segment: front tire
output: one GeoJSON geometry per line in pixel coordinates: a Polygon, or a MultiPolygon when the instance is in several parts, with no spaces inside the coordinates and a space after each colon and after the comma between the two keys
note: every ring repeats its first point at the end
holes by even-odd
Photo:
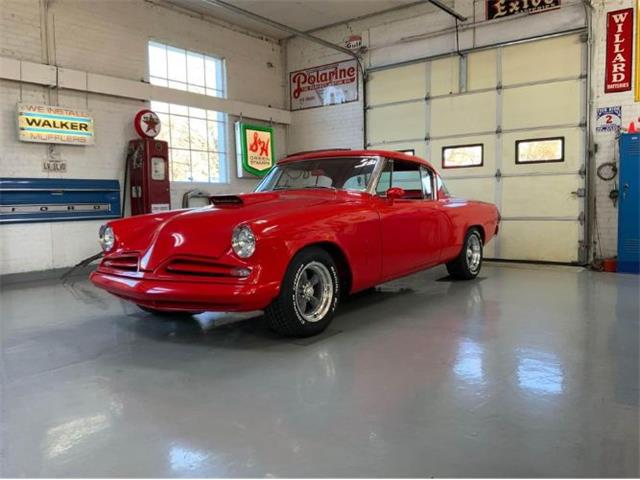
{"type": "Polygon", "coordinates": [[[340,285],[337,268],[335,262],[329,253],[323,249],[316,247],[310,247],[300,252],[293,258],[286,271],[279,295],[265,311],[265,317],[270,328],[281,335],[296,337],[309,337],[320,333],[326,329],[331,322],[340,297],[340,285]]]}
{"type": "Polygon", "coordinates": [[[483,246],[482,237],[478,229],[472,228],[466,234],[462,249],[458,257],[454,260],[446,264],[447,269],[451,277],[462,280],[470,280],[476,278],[480,271],[482,265],[483,255],[483,246]]]}

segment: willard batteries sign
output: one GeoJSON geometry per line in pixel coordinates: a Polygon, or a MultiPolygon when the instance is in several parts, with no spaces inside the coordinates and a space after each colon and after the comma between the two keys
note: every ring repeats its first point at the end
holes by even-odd
{"type": "Polygon", "coordinates": [[[18,104],[18,129],[20,141],[31,142],[79,145],[94,145],[94,121],[88,112],[55,106],[24,104],[18,104]]]}
{"type": "Polygon", "coordinates": [[[290,86],[291,110],[298,110],[358,101],[358,68],[356,60],[351,60],[295,71],[290,73],[290,86]]]}
{"type": "Polygon", "coordinates": [[[605,78],[605,93],[620,92],[631,90],[632,80],[633,23],[633,8],[626,9],[608,12],[607,17],[607,32],[605,78]]]}

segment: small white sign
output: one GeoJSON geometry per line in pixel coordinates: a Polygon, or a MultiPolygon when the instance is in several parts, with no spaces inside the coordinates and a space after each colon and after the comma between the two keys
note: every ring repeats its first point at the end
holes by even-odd
{"type": "Polygon", "coordinates": [[[52,159],[47,159],[43,161],[43,170],[46,172],[52,172],[65,173],[67,170],[67,165],[66,161],[62,160],[52,159]]]}
{"type": "Polygon", "coordinates": [[[622,106],[612,106],[608,107],[597,108],[596,128],[596,132],[612,132],[617,133],[621,127],[622,119],[622,106]]]}
{"type": "Polygon", "coordinates": [[[362,36],[358,35],[350,35],[345,42],[345,44],[346,48],[352,51],[357,52],[362,46],[362,36]]]}
{"type": "Polygon", "coordinates": [[[170,209],[170,205],[165,203],[161,204],[152,204],[151,207],[151,213],[156,213],[160,212],[169,211],[170,209]]]}

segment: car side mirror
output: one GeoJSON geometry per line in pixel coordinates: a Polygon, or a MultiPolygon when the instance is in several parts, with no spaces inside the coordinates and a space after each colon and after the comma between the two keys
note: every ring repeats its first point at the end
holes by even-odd
{"type": "Polygon", "coordinates": [[[386,197],[389,199],[393,200],[403,198],[405,195],[405,190],[399,187],[390,187],[386,192],[386,197]]]}

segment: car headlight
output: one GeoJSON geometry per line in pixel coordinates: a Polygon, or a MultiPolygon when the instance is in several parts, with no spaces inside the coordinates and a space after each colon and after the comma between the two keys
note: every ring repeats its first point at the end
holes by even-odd
{"type": "Polygon", "coordinates": [[[115,241],[115,236],[113,231],[111,227],[107,225],[101,225],[99,232],[99,242],[104,252],[108,252],[113,248],[115,241]]]}
{"type": "Polygon", "coordinates": [[[252,256],[255,251],[256,243],[256,239],[254,234],[248,225],[240,225],[233,230],[231,242],[232,244],[232,248],[236,255],[241,258],[248,258],[252,256]]]}

